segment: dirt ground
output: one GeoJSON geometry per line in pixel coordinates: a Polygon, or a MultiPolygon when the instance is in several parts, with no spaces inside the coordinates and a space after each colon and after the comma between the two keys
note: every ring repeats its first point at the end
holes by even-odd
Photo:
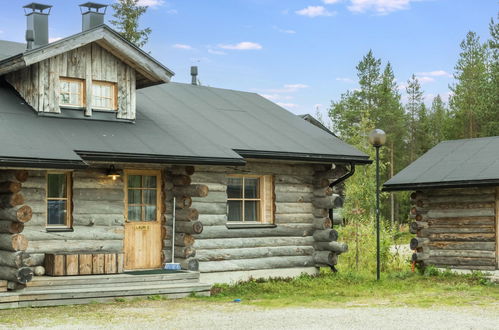
{"type": "MultiPolygon", "coordinates": [[[[35,308],[22,311],[24,317],[22,322],[16,321],[16,317],[0,319],[0,328],[19,328],[36,329],[45,328],[68,329],[89,329],[93,328],[110,329],[283,329],[432,329],[499,329],[499,309],[498,305],[485,308],[470,307],[404,308],[385,308],[354,305],[344,308],[304,308],[298,307],[276,308],[264,308],[234,302],[214,303],[189,299],[173,301],[150,301],[146,300],[108,304],[98,304],[83,306],[68,306],[52,308],[35,308]]],[[[17,310],[11,310],[15,314],[17,310]]]]}

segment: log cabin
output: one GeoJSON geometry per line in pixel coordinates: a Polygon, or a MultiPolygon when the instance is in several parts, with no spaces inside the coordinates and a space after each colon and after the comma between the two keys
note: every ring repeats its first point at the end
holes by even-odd
{"type": "Polygon", "coordinates": [[[410,241],[410,247],[414,252],[412,260],[425,266],[429,265],[446,268],[491,271],[499,269],[499,242],[498,237],[499,227],[499,137],[481,138],[445,141],[437,145],[385,183],[384,190],[389,191],[411,190],[410,201],[412,205],[410,212],[410,231],[417,236],[410,241]]]}
{"type": "Polygon", "coordinates": [[[89,2],[82,5],[82,32],[48,43],[48,17],[51,6],[33,3],[25,6],[27,22],[26,44],[0,40],[0,133],[2,140],[0,155],[0,278],[12,292],[24,292],[24,296],[17,296],[14,306],[31,306],[36,302],[50,305],[50,299],[93,300],[125,295],[163,294],[176,297],[194,291],[209,293],[209,288],[193,282],[213,283],[238,280],[250,277],[294,276],[304,272],[315,273],[320,266],[335,266],[338,254],[346,251],[347,245],[340,243],[328,210],[341,205],[342,193],[340,182],[353,172],[355,165],[371,163],[368,156],[321,128],[315,126],[257,94],[197,85],[196,68],[191,69],[193,84],[171,83],[173,72],[151,56],[124,39],[104,23],[104,5],[89,2]],[[173,258],[186,271],[181,274],[163,274],[159,272],[173,258]],[[77,285],[87,295],[75,297],[77,285]],[[116,290],[132,282],[135,289],[116,290]],[[145,270],[143,278],[129,276],[145,270]],[[191,286],[180,290],[181,284],[191,281],[191,286]],[[41,290],[59,289],[58,295],[41,290]],[[163,287],[166,280],[178,286],[163,287]],[[96,284],[93,294],[87,291],[96,284]]]}

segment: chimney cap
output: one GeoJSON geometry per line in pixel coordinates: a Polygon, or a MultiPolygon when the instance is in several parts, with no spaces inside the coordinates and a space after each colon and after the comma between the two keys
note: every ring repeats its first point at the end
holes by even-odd
{"type": "Polygon", "coordinates": [[[108,6],[107,5],[93,2],[87,2],[79,5],[81,11],[82,10],[84,9],[80,7],[85,7],[88,11],[92,11],[93,8],[94,10],[94,12],[99,12],[100,9],[104,8],[104,14],[108,6]]]}
{"type": "Polygon", "coordinates": [[[38,10],[40,13],[49,14],[50,14],[50,10],[52,7],[51,5],[47,5],[33,2],[22,7],[25,9],[25,14],[27,15],[38,10]],[[49,9],[48,12],[44,13],[43,11],[47,9],[49,9]],[[31,9],[31,12],[27,12],[26,9],[31,9]]]}

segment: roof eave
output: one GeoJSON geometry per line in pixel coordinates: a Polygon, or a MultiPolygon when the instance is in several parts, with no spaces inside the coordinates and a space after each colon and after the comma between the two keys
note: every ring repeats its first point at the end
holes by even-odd
{"type": "Polygon", "coordinates": [[[488,179],[484,180],[463,180],[459,181],[439,182],[418,183],[414,183],[396,184],[383,185],[382,191],[406,191],[411,190],[434,189],[444,189],[457,188],[476,187],[495,186],[499,186],[499,179],[488,179]]]}
{"type": "Polygon", "coordinates": [[[368,157],[359,156],[339,155],[318,154],[308,153],[284,152],[268,151],[248,150],[234,149],[238,154],[245,158],[267,159],[280,160],[300,161],[311,162],[337,162],[358,164],[363,165],[373,163],[368,157]]]}

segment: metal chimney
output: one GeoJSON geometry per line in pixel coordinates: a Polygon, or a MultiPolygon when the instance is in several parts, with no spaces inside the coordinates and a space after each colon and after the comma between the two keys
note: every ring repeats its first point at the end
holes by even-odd
{"type": "Polygon", "coordinates": [[[26,37],[27,45],[28,49],[36,48],[48,44],[48,17],[50,13],[52,6],[33,2],[23,7],[27,18],[27,26],[26,37]]]}
{"type": "Polygon", "coordinates": [[[82,16],[82,31],[86,31],[101,25],[104,24],[104,17],[107,9],[107,5],[91,2],[87,2],[79,5],[82,16]]]}
{"type": "Polygon", "coordinates": [[[198,67],[196,66],[191,66],[191,74],[192,80],[191,84],[194,85],[198,85],[198,81],[197,77],[198,73],[198,67]]]}

